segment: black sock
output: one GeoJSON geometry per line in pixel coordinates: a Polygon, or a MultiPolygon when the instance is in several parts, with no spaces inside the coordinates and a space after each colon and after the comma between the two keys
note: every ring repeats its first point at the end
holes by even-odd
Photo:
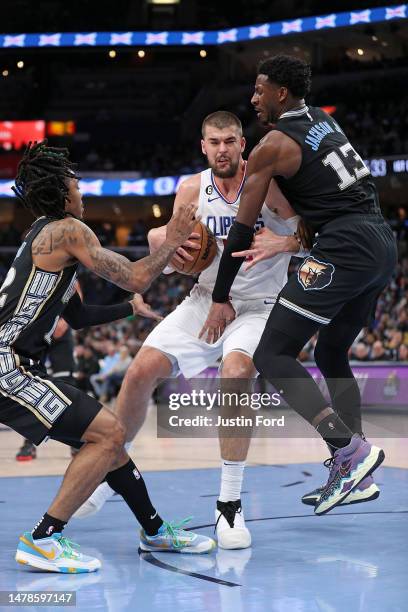
{"type": "Polygon", "coordinates": [[[106,477],[106,481],[112,489],[121,495],[145,531],[149,535],[156,535],[163,523],[161,518],[151,503],[144,480],[131,459],[129,459],[129,462],[120,468],[108,473],[106,477]]]}
{"type": "Polygon", "coordinates": [[[334,447],[335,450],[347,446],[350,442],[353,434],[352,432],[335,413],[333,413],[322,419],[317,426],[316,429],[321,435],[329,447],[329,448],[334,447]]]}
{"type": "Polygon", "coordinates": [[[66,522],[59,519],[57,519],[46,513],[44,515],[32,532],[33,539],[37,539],[51,537],[53,533],[61,533],[66,525],[66,522]]]}

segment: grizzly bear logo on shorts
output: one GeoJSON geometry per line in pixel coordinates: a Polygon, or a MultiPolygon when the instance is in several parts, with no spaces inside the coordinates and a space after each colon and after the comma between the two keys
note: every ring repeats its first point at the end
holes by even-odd
{"type": "Polygon", "coordinates": [[[305,290],[320,290],[329,285],[332,281],[333,275],[335,268],[333,264],[320,261],[309,255],[302,263],[298,271],[298,280],[305,290]]]}

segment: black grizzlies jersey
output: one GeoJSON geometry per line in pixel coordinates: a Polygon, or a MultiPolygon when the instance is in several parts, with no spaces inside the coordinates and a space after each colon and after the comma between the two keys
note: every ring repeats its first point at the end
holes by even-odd
{"type": "Polygon", "coordinates": [[[35,221],[18,251],[13,263],[0,290],[0,355],[8,355],[11,347],[17,356],[28,358],[35,361],[42,361],[51,342],[51,338],[59,317],[75,291],[75,285],[77,265],[71,266],[59,272],[48,272],[36,267],[33,263],[31,250],[33,241],[40,231],[49,223],[57,219],[42,217],[35,221]]]}
{"type": "Polygon", "coordinates": [[[279,118],[275,128],[286,134],[298,143],[302,149],[302,163],[297,173],[291,178],[287,179],[279,176],[275,178],[281,190],[296,212],[317,230],[323,225],[333,219],[346,214],[380,214],[378,195],[369,170],[353,147],[340,127],[332,117],[319,108],[307,106],[300,109],[286,112],[279,118]]]}

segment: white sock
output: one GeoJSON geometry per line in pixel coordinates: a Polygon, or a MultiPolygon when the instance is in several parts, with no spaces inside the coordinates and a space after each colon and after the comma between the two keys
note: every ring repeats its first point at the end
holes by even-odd
{"type": "Polygon", "coordinates": [[[222,464],[221,483],[221,488],[218,500],[222,502],[235,501],[240,499],[244,471],[245,465],[245,461],[235,461],[223,460],[222,464]]]}
{"type": "Polygon", "coordinates": [[[115,492],[109,485],[105,480],[104,482],[100,484],[90,497],[91,502],[98,506],[102,506],[106,500],[113,496],[115,492]]]}

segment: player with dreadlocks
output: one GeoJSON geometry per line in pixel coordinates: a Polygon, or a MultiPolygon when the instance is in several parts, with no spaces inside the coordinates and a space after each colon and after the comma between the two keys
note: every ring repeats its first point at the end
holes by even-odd
{"type": "MultiPolygon", "coordinates": [[[[81,448],[68,467],[62,484],[51,505],[31,533],[26,531],[20,538],[16,555],[18,562],[49,571],[72,573],[96,571],[101,565],[99,560],[79,553],[62,533],[67,521],[105,477],[110,486],[122,496],[142,526],[141,546],[147,550],[164,549],[192,552],[206,552],[214,548],[213,540],[181,529],[179,525],[163,522],[150,500],[143,478],[123,448],[125,436],[123,426],[114,414],[80,390],[59,379],[48,376],[44,366],[44,358],[60,315],[73,329],[115,320],[132,314],[130,303],[104,307],[88,306],[86,312],[75,288],[76,270],[79,263],[105,279],[128,291],[144,292],[161,272],[181,245],[186,242],[196,221],[194,204],[187,204],[174,214],[168,225],[166,241],[154,254],[135,262],[102,247],[94,233],[82,222],[83,208],[75,166],[68,158],[68,150],[51,148],[44,142],[29,145],[19,166],[15,192],[24,205],[37,217],[19,250],[0,290],[0,420],[37,445],[48,437],[81,448]]],[[[134,311],[152,316],[150,309],[139,296],[134,311]]]]}

